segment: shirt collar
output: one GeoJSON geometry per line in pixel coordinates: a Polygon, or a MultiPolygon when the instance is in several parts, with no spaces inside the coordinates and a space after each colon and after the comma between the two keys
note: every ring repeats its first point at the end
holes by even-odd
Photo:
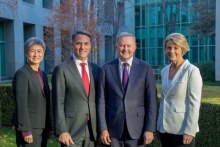
{"type": "MultiPolygon", "coordinates": [[[[127,62],[129,65],[130,68],[132,66],[133,56],[132,58],[127,61],[127,62]]],[[[118,58],[119,62],[119,64],[120,68],[123,64],[124,63],[126,62],[122,62],[120,58],[118,58]]]]}
{"type": "Polygon", "coordinates": [[[73,60],[74,60],[76,64],[85,63],[88,65],[88,60],[87,60],[84,62],[83,62],[74,55],[74,53],[72,54],[73,60]]]}

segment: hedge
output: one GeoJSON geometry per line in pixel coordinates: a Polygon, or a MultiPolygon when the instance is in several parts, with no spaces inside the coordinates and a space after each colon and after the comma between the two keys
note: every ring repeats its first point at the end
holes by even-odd
{"type": "Polygon", "coordinates": [[[215,80],[215,63],[212,61],[207,62],[195,63],[195,67],[196,65],[200,70],[200,71],[203,81],[210,81],[214,82],[215,80]]]}
{"type": "Polygon", "coordinates": [[[15,102],[14,102],[12,90],[10,85],[0,85],[0,126],[7,126],[11,125],[12,121],[12,118],[15,106],[15,102]]]}
{"type": "Polygon", "coordinates": [[[220,145],[220,101],[219,103],[220,98],[208,98],[204,100],[202,100],[202,103],[200,111],[200,116],[199,123],[200,131],[197,135],[196,140],[196,146],[201,147],[216,147],[220,145]],[[217,101],[216,103],[212,103],[211,101],[217,99],[217,101]]]}
{"type": "MultiPolygon", "coordinates": [[[[219,97],[215,98],[206,98],[206,97],[202,99],[202,100],[199,123],[200,128],[200,132],[197,134],[196,141],[196,147],[216,147],[220,145],[220,117],[220,99],[219,97]]],[[[11,86],[1,86],[0,84],[0,125],[5,126],[11,126],[11,121],[14,110],[14,100],[12,95],[11,86]]],[[[148,147],[158,147],[160,146],[158,141],[156,140],[148,147]]]]}

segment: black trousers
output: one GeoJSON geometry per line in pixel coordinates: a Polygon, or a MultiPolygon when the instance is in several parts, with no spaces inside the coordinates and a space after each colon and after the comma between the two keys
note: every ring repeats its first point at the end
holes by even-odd
{"type": "Polygon", "coordinates": [[[183,144],[182,139],[183,141],[183,135],[179,135],[166,133],[159,133],[159,135],[162,147],[195,147],[195,138],[193,138],[192,142],[189,144],[183,144]]]}

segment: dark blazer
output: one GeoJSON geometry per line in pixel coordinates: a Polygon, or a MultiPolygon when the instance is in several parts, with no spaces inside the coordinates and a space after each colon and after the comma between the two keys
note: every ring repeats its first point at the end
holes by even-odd
{"type": "Polygon", "coordinates": [[[30,64],[26,64],[16,72],[13,79],[12,86],[14,96],[16,104],[16,107],[14,115],[14,122],[13,122],[15,126],[18,131],[31,131],[32,129],[33,128],[38,129],[51,128],[50,117],[50,92],[47,77],[45,73],[41,72],[42,77],[44,84],[44,89],[42,89],[39,80],[38,81],[35,71],[28,65],[30,64]]]}
{"type": "Polygon", "coordinates": [[[99,131],[108,130],[111,137],[120,138],[123,132],[125,118],[128,130],[128,131],[132,139],[139,139],[143,131],[150,131],[154,132],[156,129],[157,105],[157,99],[156,86],[152,70],[150,66],[144,62],[136,58],[133,58],[133,62],[130,71],[129,79],[126,94],[123,90],[120,78],[119,69],[119,61],[120,60],[116,59],[104,65],[100,75],[100,79],[99,92],[97,104],[98,116],[98,127],[99,131]]]}
{"type": "Polygon", "coordinates": [[[82,138],[82,135],[84,135],[88,120],[88,116],[90,113],[90,117],[92,126],[92,131],[95,139],[97,135],[96,120],[96,108],[95,101],[96,97],[95,90],[95,86],[98,81],[99,74],[100,68],[95,64],[89,63],[90,87],[90,93],[88,97],[87,97],[85,89],[83,84],[82,79],[75,63],[72,57],[66,61],[55,67],[52,78],[52,90],[54,110],[55,130],[56,135],[59,135],[64,132],[69,132],[74,140],[72,141],[82,138]]]}

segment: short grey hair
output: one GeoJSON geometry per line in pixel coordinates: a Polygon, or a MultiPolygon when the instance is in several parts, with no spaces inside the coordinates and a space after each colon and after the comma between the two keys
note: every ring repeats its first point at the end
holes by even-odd
{"type": "Polygon", "coordinates": [[[41,39],[36,37],[32,37],[30,38],[25,42],[24,49],[25,53],[27,53],[30,48],[34,45],[38,45],[42,46],[43,50],[45,51],[46,50],[46,46],[44,41],[41,39]]]}
{"type": "Polygon", "coordinates": [[[130,36],[134,38],[134,41],[136,41],[136,37],[132,34],[127,32],[122,32],[118,34],[116,38],[116,42],[117,44],[120,38],[121,40],[121,38],[126,36],[130,36]]]}

